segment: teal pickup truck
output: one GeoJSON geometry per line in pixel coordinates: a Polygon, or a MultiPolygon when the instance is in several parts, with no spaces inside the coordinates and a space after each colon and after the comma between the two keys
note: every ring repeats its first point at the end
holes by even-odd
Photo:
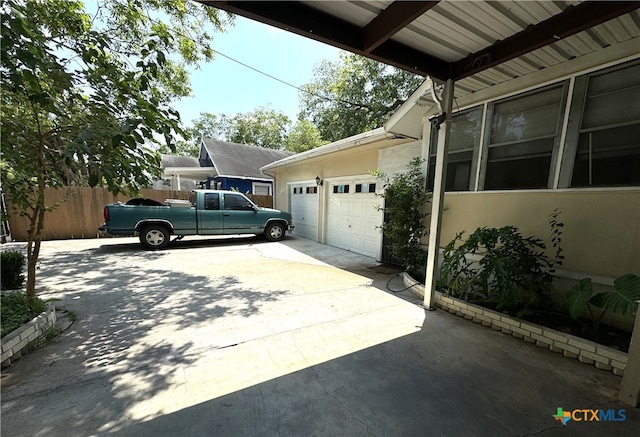
{"type": "Polygon", "coordinates": [[[206,190],[194,190],[189,200],[168,200],[163,204],[153,201],[154,206],[131,204],[115,203],[104,206],[104,215],[105,223],[99,229],[100,235],[127,236],[139,236],[141,244],[148,249],[163,249],[170,243],[171,235],[177,235],[176,240],[188,235],[209,235],[264,234],[269,241],[278,241],[283,239],[287,230],[291,231],[294,227],[291,214],[273,209],[259,207],[241,193],[228,191],[206,190]]]}

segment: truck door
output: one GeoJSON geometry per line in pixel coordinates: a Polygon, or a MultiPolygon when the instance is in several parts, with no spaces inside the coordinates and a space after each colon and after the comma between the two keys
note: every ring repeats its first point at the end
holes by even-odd
{"type": "Polygon", "coordinates": [[[198,234],[209,235],[220,234],[224,234],[223,217],[223,211],[221,210],[220,193],[204,193],[203,203],[199,206],[197,218],[198,224],[198,234]]]}
{"type": "Polygon", "coordinates": [[[261,227],[260,216],[256,210],[254,204],[249,201],[246,197],[239,193],[224,193],[223,206],[223,212],[224,230],[225,234],[242,233],[251,233],[256,232],[261,227]]]}

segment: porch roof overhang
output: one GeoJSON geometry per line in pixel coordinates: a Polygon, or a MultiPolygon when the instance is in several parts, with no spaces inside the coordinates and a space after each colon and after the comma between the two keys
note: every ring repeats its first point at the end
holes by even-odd
{"type": "Polygon", "coordinates": [[[569,0],[561,2],[539,1],[414,1],[299,1],[281,2],[259,1],[221,1],[199,0],[202,3],[365,56],[405,70],[441,81],[451,80],[456,82],[455,93],[456,98],[586,55],[640,36],[640,1],[595,1],[569,0]]]}
{"type": "Polygon", "coordinates": [[[163,177],[167,178],[175,176],[180,176],[181,178],[192,179],[201,179],[209,177],[215,177],[219,175],[214,167],[168,167],[163,170],[163,177]]]}
{"type": "MultiPolygon", "coordinates": [[[[450,120],[453,101],[505,83],[537,71],[563,65],[590,54],[598,54],[613,46],[631,42],[637,49],[640,36],[640,1],[514,1],[456,0],[403,2],[388,0],[307,1],[285,2],[255,1],[199,1],[205,4],[258,21],[437,80],[441,93],[440,110],[446,114],[445,129],[439,129],[436,159],[424,305],[426,309],[432,309],[436,284],[437,256],[442,218],[450,120]]],[[[629,361],[621,386],[621,399],[636,407],[640,402],[640,325],[636,323],[629,353],[629,361]]],[[[427,88],[402,110],[406,121],[423,116],[418,105],[427,88]]],[[[404,121],[400,114],[394,120],[396,127],[404,121]]]]}

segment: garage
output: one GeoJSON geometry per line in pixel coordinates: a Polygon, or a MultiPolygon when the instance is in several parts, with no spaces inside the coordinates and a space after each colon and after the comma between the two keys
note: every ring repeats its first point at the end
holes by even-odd
{"type": "Polygon", "coordinates": [[[290,184],[291,211],[295,228],[291,235],[305,237],[317,241],[318,239],[318,187],[314,181],[298,182],[290,184]]]}
{"type": "Polygon", "coordinates": [[[364,176],[356,179],[343,179],[326,182],[327,198],[326,243],[333,246],[375,258],[379,258],[381,243],[381,232],[378,227],[382,224],[383,212],[376,210],[383,200],[376,196],[376,180],[369,177],[364,176]]]}

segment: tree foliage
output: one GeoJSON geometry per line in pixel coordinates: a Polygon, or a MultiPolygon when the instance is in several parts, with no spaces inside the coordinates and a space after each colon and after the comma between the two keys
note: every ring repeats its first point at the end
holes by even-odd
{"type": "Polygon", "coordinates": [[[206,23],[221,31],[225,23],[216,10],[185,0],[159,1],[151,0],[111,0],[98,2],[93,16],[86,13],[83,2],[66,0],[18,1],[4,0],[2,4],[1,36],[2,128],[0,168],[3,188],[9,195],[12,207],[29,221],[27,236],[27,293],[32,302],[35,297],[35,267],[43,234],[45,213],[56,206],[45,204],[44,188],[77,185],[104,186],[113,192],[135,192],[159,173],[159,156],[151,145],[160,140],[172,148],[181,131],[179,114],[170,107],[171,100],[190,92],[184,64],[212,58],[211,35],[203,28],[206,23]],[[160,13],[169,16],[169,20],[159,20],[160,13]]]}
{"type": "Polygon", "coordinates": [[[381,126],[392,113],[422,82],[424,78],[351,53],[341,53],[339,62],[324,61],[314,69],[314,81],[303,86],[300,95],[301,117],[310,119],[320,131],[322,139],[334,141],[364,132],[381,126]]]}
{"type": "MultiPolygon", "coordinates": [[[[201,139],[205,137],[225,141],[275,149],[284,149],[295,152],[299,152],[322,145],[327,142],[321,139],[319,131],[307,120],[298,120],[292,127],[290,119],[281,111],[265,107],[261,107],[256,110],[246,113],[240,113],[233,116],[222,114],[201,113],[199,117],[192,122],[191,126],[185,128],[185,140],[179,142],[176,148],[176,153],[180,155],[198,157],[201,139]]],[[[169,153],[169,147],[164,147],[160,149],[162,153],[169,153]]]]}
{"type": "Polygon", "coordinates": [[[292,121],[281,111],[262,107],[254,111],[247,113],[243,113],[237,114],[230,119],[227,134],[228,141],[242,144],[253,145],[266,148],[279,149],[283,149],[288,127],[292,121]]]}
{"type": "Polygon", "coordinates": [[[299,153],[315,148],[327,143],[327,141],[323,140],[319,130],[314,126],[312,122],[306,119],[299,119],[295,123],[285,139],[285,149],[292,152],[299,153]]]}

